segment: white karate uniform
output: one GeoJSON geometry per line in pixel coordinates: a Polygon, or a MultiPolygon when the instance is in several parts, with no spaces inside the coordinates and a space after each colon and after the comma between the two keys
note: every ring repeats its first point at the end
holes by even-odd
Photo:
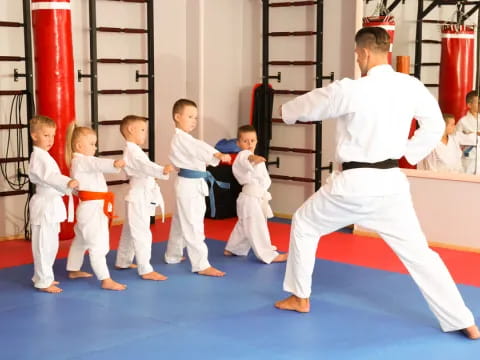
{"type": "Polygon", "coordinates": [[[129,180],[129,190],[125,198],[126,204],[125,222],[124,223],[117,253],[116,266],[123,268],[129,267],[133,262],[134,256],[138,267],[137,269],[140,276],[154,271],[150,261],[151,257],[152,237],[150,229],[150,217],[155,215],[156,206],[160,206],[163,218],[164,214],[164,201],[158,185],[155,180],[156,178],[167,180],[170,175],[163,175],[164,167],[157,164],[151,161],[141,147],[136,144],[127,141],[123,154],[126,165],[124,169],[128,176],[129,180]]]}
{"type": "MultiPolygon", "coordinates": [[[[310,297],[312,276],[317,245],[320,237],[349,224],[355,224],[377,231],[399,257],[417,284],[444,331],[451,331],[465,328],[474,324],[473,315],[465,305],[461,296],[447,269],[437,253],[429,248],[413,208],[408,180],[399,168],[384,169],[359,168],[333,172],[324,186],[307,200],[293,215],[289,254],[283,289],[302,298],[310,297]]],[[[335,82],[324,88],[316,89],[283,105],[282,110],[283,119],[288,125],[298,121],[318,121],[329,118],[337,118],[337,136],[336,157],[339,162],[355,161],[372,163],[388,159],[398,159],[404,155],[410,163],[415,164],[429,153],[441,138],[445,126],[437,102],[420,81],[408,75],[396,72],[388,64],[371,68],[367,75],[357,80],[345,79],[335,82]],[[412,117],[417,119],[420,125],[411,139],[407,141],[412,117]]]]}
{"type": "Polygon", "coordinates": [[[47,288],[54,282],[53,266],[58,250],[59,243],[58,234],[60,230],[60,223],[66,219],[67,215],[64,203],[62,199],[62,194],[71,194],[71,189],[68,188],[68,182],[73,179],[61,174],[58,165],[52,156],[46,151],[38,147],[34,146],[30,159],[29,166],[29,174],[30,182],[36,185],[35,193],[32,197],[29,205],[32,234],[32,248],[34,263],[34,274],[32,280],[36,288],[47,288]]]}
{"type": "MultiPolygon", "coordinates": [[[[178,176],[175,184],[176,202],[176,211],[173,216],[169,238],[165,255],[165,262],[169,264],[179,263],[183,255],[183,250],[186,246],[193,272],[199,272],[210,267],[208,259],[208,249],[205,243],[204,224],[204,217],[206,209],[205,198],[209,193],[208,185],[203,178],[187,178],[178,176]]],[[[170,161],[178,168],[202,171],[206,171],[206,165],[217,166],[220,161],[212,155],[219,151],[204,142],[177,128],[171,142],[170,161]]]]}
{"type": "Polygon", "coordinates": [[[248,150],[244,150],[238,153],[232,166],[232,171],[239,184],[243,185],[242,190],[237,200],[237,212],[238,220],[230,236],[225,249],[236,255],[246,256],[251,248],[252,248],[256,256],[262,261],[268,264],[279,254],[272,247],[267,222],[267,218],[274,217],[269,203],[271,196],[268,190],[271,184],[271,180],[264,162],[254,165],[247,158],[254,153],[248,150]]]}
{"type": "MultiPolygon", "coordinates": [[[[106,260],[106,256],[109,250],[109,220],[104,211],[104,200],[89,200],[80,202],[76,210],[75,237],[70,247],[67,264],[67,271],[79,271],[83,264],[85,251],[88,249],[91,266],[96,276],[100,281],[110,278],[106,260]]],[[[103,173],[119,173],[120,169],[114,168],[114,159],[104,159],[92,156],[88,156],[78,153],[74,153],[71,166],[71,174],[79,183],[79,191],[107,192],[108,188],[103,173]]]]}
{"type": "Polygon", "coordinates": [[[441,172],[446,172],[463,173],[464,169],[462,165],[462,151],[460,147],[461,144],[465,145],[469,144],[475,146],[476,138],[475,134],[465,134],[461,132],[456,133],[448,136],[448,141],[445,145],[441,140],[437,145],[433,151],[424,159],[418,164],[417,168],[420,169],[441,172]]]}
{"type": "MultiPolygon", "coordinates": [[[[469,111],[458,121],[457,126],[457,131],[465,134],[472,133],[476,134],[480,129],[480,119],[476,117],[469,111]]],[[[476,164],[478,163],[477,156],[477,148],[475,147],[468,152],[468,156],[462,155],[462,161],[463,167],[465,172],[469,174],[480,174],[480,169],[476,164]]],[[[472,145],[469,143],[465,143],[461,142],[460,145],[472,145]]]]}

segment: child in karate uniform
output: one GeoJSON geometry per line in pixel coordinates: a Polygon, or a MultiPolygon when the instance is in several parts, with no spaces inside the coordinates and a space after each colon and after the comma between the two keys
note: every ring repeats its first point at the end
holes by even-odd
{"type": "Polygon", "coordinates": [[[174,169],[172,165],[161,166],[151,161],[140,146],[145,143],[147,132],[147,119],[139,116],[129,115],[122,119],[120,130],[126,141],[126,145],[123,154],[126,165],[124,169],[129,178],[129,189],[126,199],[126,213],[115,264],[118,269],[137,268],[138,273],[144,280],[166,280],[167,277],[155,271],[150,263],[151,256],[152,236],[150,229],[150,216],[154,216],[156,207],[160,206],[163,215],[164,213],[164,202],[159,188],[154,178],[168,180],[170,172],[174,169]],[[132,263],[135,256],[137,266],[132,263]]]}
{"type": "Polygon", "coordinates": [[[449,172],[460,173],[464,172],[462,164],[462,152],[460,144],[476,146],[476,137],[475,133],[464,134],[462,131],[456,131],[455,120],[454,116],[450,114],[442,114],[446,125],[444,133],[440,142],[430,154],[419,164],[418,168],[421,169],[442,172],[449,172]]]}
{"type": "Polygon", "coordinates": [[[30,134],[34,145],[29,164],[29,174],[30,182],[36,185],[35,192],[29,204],[32,235],[32,248],[34,263],[34,275],[32,279],[36,288],[42,291],[50,293],[58,293],[63,291],[54,280],[53,267],[59,244],[58,234],[60,230],[60,222],[64,221],[67,217],[65,206],[62,199],[62,194],[71,194],[73,188],[78,187],[78,182],[72,178],[62,175],[58,165],[48,152],[53,145],[56,129],[56,123],[51,119],[45,116],[35,116],[30,121],[30,134]]]}
{"type": "Polygon", "coordinates": [[[121,168],[125,167],[125,162],[121,160],[106,159],[95,157],[97,136],[93,129],[85,127],[76,127],[71,134],[70,150],[67,154],[73,153],[71,161],[71,174],[79,180],[78,196],[80,201],[76,211],[75,237],[71,245],[68,257],[67,266],[68,275],[70,279],[91,277],[92,274],[81,271],[85,252],[88,250],[92,268],[103,289],[120,291],[126,289],[126,285],[118,283],[111,278],[107,265],[106,256],[109,250],[109,223],[113,215],[113,193],[109,192],[103,173],[119,173],[121,168]]]}
{"type": "Polygon", "coordinates": [[[250,125],[246,125],[238,128],[237,143],[241,150],[236,157],[232,167],[233,174],[239,183],[244,186],[237,200],[237,210],[238,220],[232,232],[225,248],[224,255],[228,256],[235,255],[246,256],[251,247],[258,259],[268,264],[275,262],[285,262],[288,254],[279,254],[271,244],[267,223],[267,218],[274,217],[268,202],[272,198],[268,190],[272,183],[265,165],[266,158],[254,154],[257,143],[257,136],[255,128],[250,125]]]}
{"type": "MultiPolygon", "coordinates": [[[[474,90],[468,92],[465,99],[468,112],[457,122],[457,132],[465,134],[475,134],[480,135],[480,120],[478,117],[478,109],[479,99],[476,91],[474,90]]],[[[462,162],[465,172],[471,174],[476,174],[480,173],[480,169],[478,165],[479,162],[477,158],[477,148],[468,142],[466,143],[462,142],[459,144],[463,145],[463,153],[462,162]]]]}
{"type": "Polygon", "coordinates": [[[202,275],[220,277],[225,275],[225,273],[211,266],[208,260],[208,249],[205,243],[204,224],[204,217],[206,209],[205,198],[209,193],[205,176],[210,175],[206,171],[206,165],[218,166],[220,160],[228,162],[232,159],[229,155],[220,153],[214,148],[202,141],[195,138],[189,134],[197,125],[197,106],[193,101],[186,99],[180,99],[174,104],[172,113],[176,128],[171,144],[170,160],[180,171],[175,185],[176,199],[176,211],[172,220],[170,234],[165,255],[165,262],[169,264],[179,263],[184,260],[183,251],[185,246],[192,266],[192,271],[202,275]]]}

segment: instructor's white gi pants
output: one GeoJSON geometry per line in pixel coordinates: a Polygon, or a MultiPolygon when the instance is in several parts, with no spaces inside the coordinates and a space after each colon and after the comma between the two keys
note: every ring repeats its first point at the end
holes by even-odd
{"type": "Polygon", "coordinates": [[[443,331],[452,331],[461,329],[474,325],[474,317],[465,304],[450,274],[438,254],[429,248],[415,213],[409,192],[405,191],[395,195],[377,196],[348,196],[332,195],[327,184],[308,199],[294,214],[291,231],[290,246],[283,289],[301,298],[310,298],[316,250],[320,237],[350,224],[356,224],[375,231],[381,236],[397,255],[405,266],[420,289],[431,310],[437,318],[443,331]]]}
{"type": "Polygon", "coordinates": [[[60,229],[59,223],[48,223],[46,222],[41,225],[32,225],[32,250],[34,262],[34,274],[32,278],[35,287],[41,289],[49,287],[54,281],[53,265],[58,251],[59,244],[59,240],[58,236],[60,229]]]}
{"type": "Polygon", "coordinates": [[[79,271],[83,264],[85,251],[89,251],[90,264],[98,280],[104,280],[110,278],[106,260],[106,256],[109,250],[109,230],[108,217],[103,213],[103,200],[93,200],[80,203],[76,212],[77,218],[77,222],[74,227],[75,237],[70,248],[67,263],[67,271],[79,271]]]}
{"type": "Polygon", "coordinates": [[[271,243],[270,236],[265,215],[262,209],[262,200],[256,197],[247,195],[240,193],[237,203],[237,208],[238,220],[230,236],[225,249],[236,255],[243,256],[247,256],[251,247],[257,258],[269,265],[275,257],[278,256],[278,252],[273,249],[271,243]]]}
{"type": "Polygon", "coordinates": [[[152,238],[150,227],[150,216],[152,213],[152,206],[143,204],[145,202],[138,202],[126,201],[126,207],[125,222],[123,225],[119,246],[117,251],[116,266],[123,268],[128,268],[133,262],[134,256],[136,259],[138,274],[142,275],[150,273],[154,271],[150,262],[151,258],[152,238]]]}
{"type": "Polygon", "coordinates": [[[210,267],[208,259],[208,249],[205,243],[204,224],[204,217],[206,209],[205,196],[200,193],[184,196],[177,196],[176,201],[176,211],[172,220],[169,238],[165,255],[165,262],[169,264],[179,263],[183,255],[183,249],[186,247],[192,268],[192,272],[198,272],[206,269],[210,267]]]}

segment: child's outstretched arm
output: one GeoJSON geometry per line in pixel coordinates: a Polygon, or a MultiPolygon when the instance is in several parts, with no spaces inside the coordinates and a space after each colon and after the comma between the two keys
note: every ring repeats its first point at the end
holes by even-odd
{"type": "Polygon", "coordinates": [[[62,174],[55,169],[48,165],[47,162],[41,160],[41,159],[37,159],[30,162],[29,171],[29,177],[32,183],[36,184],[49,186],[62,193],[66,194],[70,194],[73,188],[78,187],[78,182],[71,178],[62,174]]]}
{"type": "Polygon", "coordinates": [[[149,176],[160,179],[167,180],[169,179],[169,174],[174,168],[168,165],[164,167],[152,161],[145,157],[130,153],[124,159],[126,164],[125,166],[131,169],[136,172],[142,173],[149,176]],[[168,168],[165,170],[167,166],[168,168]]]}
{"type": "Polygon", "coordinates": [[[121,159],[117,160],[111,159],[101,158],[90,156],[75,157],[74,159],[76,163],[76,168],[84,172],[91,172],[114,173],[119,173],[121,168],[124,167],[124,161],[121,159]]]}

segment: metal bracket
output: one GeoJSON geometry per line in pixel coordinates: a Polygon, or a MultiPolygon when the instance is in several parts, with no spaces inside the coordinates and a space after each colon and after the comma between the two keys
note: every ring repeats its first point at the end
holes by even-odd
{"type": "Polygon", "coordinates": [[[80,82],[82,81],[82,78],[92,78],[92,75],[90,74],[82,74],[81,70],[78,70],[77,73],[77,81],[80,82]]]}
{"type": "Polygon", "coordinates": [[[13,78],[14,76],[14,81],[17,82],[20,76],[21,77],[30,77],[33,75],[24,73],[19,73],[17,68],[14,68],[14,73],[13,78]]]}
{"type": "Polygon", "coordinates": [[[150,76],[147,74],[140,74],[139,70],[136,70],[135,75],[135,81],[138,82],[139,82],[140,77],[141,78],[146,78],[150,76]]]}
{"type": "Polygon", "coordinates": [[[268,76],[268,79],[277,79],[277,82],[280,83],[281,81],[281,72],[277,72],[277,75],[272,75],[268,76]]]}
{"type": "Polygon", "coordinates": [[[330,72],[330,75],[326,76],[322,76],[321,78],[322,80],[326,80],[329,79],[331,83],[332,82],[334,81],[334,72],[330,72]]]}
{"type": "Polygon", "coordinates": [[[276,165],[276,168],[279,168],[280,164],[280,160],[278,156],[275,161],[267,162],[266,165],[268,166],[272,165],[276,165]]]}
{"type": "Polygon", "coordinates": [[[333,169],[333,162],[330,162],[328,166],[326,166],[320,167],[320,170],[329,170],[329,173],[332,173],[333,169]]]}

